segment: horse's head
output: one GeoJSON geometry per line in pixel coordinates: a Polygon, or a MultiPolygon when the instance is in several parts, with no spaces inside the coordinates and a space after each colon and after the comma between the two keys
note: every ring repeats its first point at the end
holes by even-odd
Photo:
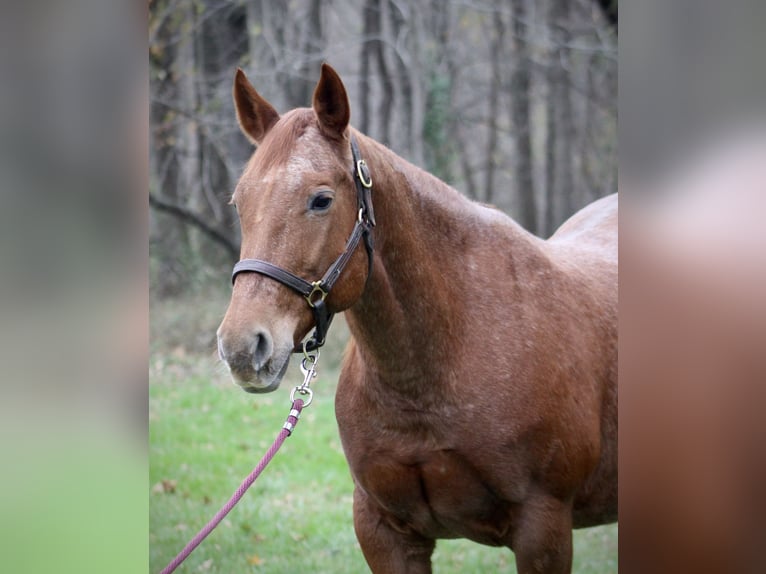
{"type": "MultiPolygon", "coordinates": [[[[350,108],[345,88],[336,72],[325,63],[313,96],[312,108],[296,109],[282,116],[254,89],[241,70],[237,71],[233,91],[239,125],[244,133],[257,147],[236,188],[232,201],[238,211],[242,233],[241,258],[265,261],[309,281],[319,280],[342,252],[357,220],[357,193],[352,172],[349,126],[350,108]]],[[[314,316],[307,300],[294,290],[263,273],[237,273],[229,307],[218,332],[219,355],[227,364],[236,382],[248,392],[270,392],[277,388],[287,367],[291,353],[314,325],[314,316]]],[[[348,307],[361,296],[369,268],[364,248],[357,248],[324,303],[330,311],[337,312],[348,307]]]]}

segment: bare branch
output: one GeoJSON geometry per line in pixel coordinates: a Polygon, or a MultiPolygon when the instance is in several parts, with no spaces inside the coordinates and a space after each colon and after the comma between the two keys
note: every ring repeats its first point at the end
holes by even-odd
{"type": "Polygon", "coordinates": [[[233,262],[239,259],[239,244],[225,233],[208,224],[200,215],[195,213],[187,207],[181,206],[160,198],[150,192],[149,197],[150,206],[158,210],[172,215],[188,225],[191,225],[197,228],[207,235],[210,239],[222,246],[231,255],[233,262]]]}

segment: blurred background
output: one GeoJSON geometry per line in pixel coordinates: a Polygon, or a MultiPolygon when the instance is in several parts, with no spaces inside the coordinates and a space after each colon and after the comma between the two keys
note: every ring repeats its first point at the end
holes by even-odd
{"type": "MultiPolygon", "coordinates": [[[[219,424],[240,431],[265,418],[260,411],[215,368],[213,332],[226,306],[238,230],[225,203],[249,149],[235,127],[229,92],[235,66],[242,65],[260,91],[281,109],[306,104],[323,58],[340,70],[352,98],[354,124],[469,195],[494,203],[543,236],[550,231],[550,197],[574,203],[614,189],[616,64],[616,1],[601,8],[589,2],[391,1],[269,2],[42,0],[5,3],[0,10],[0,411],[4,470],[0,484],[0,546],[5,570],[16,572],[146,572],[151,545],[160,568],[212,510],[212,497],[226,497],[250,465],[260,437],[217,448],[219,424]],[[195,519],[163,519],[164,512],[187,504],[195,519]],[[191,490],[176,469],[208,475],[191,490]],[[147,431],[168,454],[149,453],[147,431]],[[534,193],[534,217],[525,210],[524,192],[534,193]],[[151,266],[151,331],[146,327],[151,266]]],[[[621,215],[620,290],[620,569],[624,572],[765,572],[766,568],[765,329],[766,243],[763,226],[766,154],[761,146],[745,153],[731,126],[745,126],[764,140],[766,4],[759,0],[648,0],[624,3],[620,20],[619,121],[621,215]],[[682,174],[675,181],[656,181],[662,171],[682,174]],[[718,152],[694,155],[701,143],[718,152]]],[[[575,550],[584,571],[614,572],[615,538],[597,536],[575,550]]],[[[455,571],[505,571],[509,555],[473,555],[476,545],[438,558],[455,571]]],[[[320,382],[327,398],[316,403],[315,420],[330,419],[332,356],[326,356],[320,382]]],[[[225,540],[253,546],[265,536],[242,521],[225,540]]],[[[267,558],[253,549],[235,571],[259,571],[267,558]]],[[[330,448],[312,450],[335,460],[329,467],[346,477],[342,457],[326,435],[330,448]]],[[[302,497],[276,498],[275,523],[288,505],[301,512],[302,497]]],[[[349,505],[322,492],[313,498],[340,512],[349,505]]],[[[218,567],[205,555],[194,570],[218,567]]]]}

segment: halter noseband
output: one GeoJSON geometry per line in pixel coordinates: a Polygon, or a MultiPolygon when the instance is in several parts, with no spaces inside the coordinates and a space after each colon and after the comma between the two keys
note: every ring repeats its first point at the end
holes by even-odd
{"type": "Polygon", "coordinates": [[[287,286],[301,294],[306,300],[314,315],[315,329],[310,339],[293,351],[304,352],[315,350],[323,345],[334,314],[328,310],[325,300],[351,258],[360,240],[363,239],[368,256],[368,279],[372,269],[373,245],[372,229],[375,225],[375,220],[372,203],[372,182],[368,166],[361,155],[355,138],[352,134],[350,143],[353,159],[352,173],[357,193],[358,216],[353,230],[347,242],[344,250],[330,266],[322,278],[317,281],[309,282],[282,268],[262,260],[254,259],[243,259],[235,264],[232,275],[232,285],[240,272],[255,272],[269,277],[287,286]]]}

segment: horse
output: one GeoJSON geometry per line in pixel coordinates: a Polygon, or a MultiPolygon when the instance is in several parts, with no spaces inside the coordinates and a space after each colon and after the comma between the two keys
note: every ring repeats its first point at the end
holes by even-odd
{"type": "Polygon", "coordinates": [[[217,332],[219,353],[237,384],[250,393],[271,392],[279,386],[291,356],[314,325],[344,311],[351,335],[343,360],[335,400],[339,435],[354,483],[353,510],[355,534],[372,573],[431,573],[431,557],[437,539],[460,538],[513,550],[520,574],[571,572],[572,530],[617,520],[617,195],[601,198],[576,213],[546,241],[531,234],[499,210],[475,202],[350,126],[350,106],[345,86],[336,71],[325,62],[309,108],[298,108],[281,115],[258,93],[241,70],[236,71],[233,94],[239,126],[256,147],[231,197],[241,222],[242,245],[229,307],[217,332]]]}

